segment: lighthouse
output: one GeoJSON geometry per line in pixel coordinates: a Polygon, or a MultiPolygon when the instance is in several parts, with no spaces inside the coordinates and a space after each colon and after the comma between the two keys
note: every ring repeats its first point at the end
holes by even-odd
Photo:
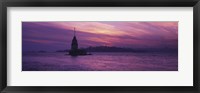
{"type": "Polygon", "coordinates": [[[75,50],[74,51],[78,50],[78,42],[76,38],[76,32],[74,27],[74,36],[72,40],[71,46],[71,50],[75,50]]]}
{"type": "Polygon", "coordinates": [[[78,49],[78,41],[76,37],[76,30],[74,27],[74,34],[71,44],[71,50],[69,51],[69,55],[73,56],[86,55],[90,55],[92,54],[87,54],[87,51],[82,49],[78,49]]]}

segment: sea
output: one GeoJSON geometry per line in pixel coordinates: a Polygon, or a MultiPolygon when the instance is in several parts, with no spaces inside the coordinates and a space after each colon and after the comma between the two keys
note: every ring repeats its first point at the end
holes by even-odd
{"type": "Polygon", "coordinates": [[[168,52],[170,53],[163,52],[165,53],[155,52],[144,52],[140,53],[128,52],[91,52],[92,55],[76,56],[71,56],[64,52],[24,52],[22,56],[22,71],[178,71],[178,53],[174,53],[168,52]]]}

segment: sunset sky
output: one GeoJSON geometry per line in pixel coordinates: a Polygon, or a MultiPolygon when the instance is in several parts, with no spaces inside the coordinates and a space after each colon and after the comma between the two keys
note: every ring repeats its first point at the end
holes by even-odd
{"type": "Polygon", "coordinates": [[[178,22],[123,22],[118,22],[120,21],[114,22],[79,22],[66,22],[62,21],[64,22],[22,22],[22,43],[23,51],[38,51],[42,50],[47,51],[52,51],[70,49],[71,45],[71,41],[73,37],[74,31],[73,33],[74,26],[76,29],[76,36],[78,41],[79,47],[79,48],[83,48],[91,46],[112,46],[119,47],[136,48],[134,49],[141,48],[139,49],[146,48],[153,48],[157,49],[168,48],[177,49],[178,47],[178,22]]]}

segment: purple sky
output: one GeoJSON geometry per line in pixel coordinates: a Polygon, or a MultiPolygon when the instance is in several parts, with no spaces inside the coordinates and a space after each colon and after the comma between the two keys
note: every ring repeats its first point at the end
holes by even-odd
{"type": "Polygon", "coordinates": [[[74,26],[76,29],[76,35],[78,40],[79,46],[79,48],[83,47],[96,46],[114,46],[119,47],[136,48],[153,48],[157,49],[168,48],[177,49],[178,47],[178,22],[22,22],[22,37],[23,51],[38,51],[42,50],[47,51],[54,51],[59,50],[70,49],[71,42],[74,33],[73,30],[74,26]]]}

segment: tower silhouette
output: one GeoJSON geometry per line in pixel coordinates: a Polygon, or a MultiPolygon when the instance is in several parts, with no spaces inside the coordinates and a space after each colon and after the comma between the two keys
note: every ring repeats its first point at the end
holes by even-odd
{"type": "Polygon", "coordinates": [[[72,40],[71,46],[71,50],[78,50],[78,42],[76,38],[76,32],[74,27],[74,36],[72,40]]]}
{"type": "Polygon", "coordinates": [[[87,54],[87,51],[82,49],[78,49],[78,41],[76,37],[76,31],[74,27],[74,34],[71,44],[71,50],[69,51],[69,55],[73,56],[84,55],[90,55],[92,54],[87,54]]]}

